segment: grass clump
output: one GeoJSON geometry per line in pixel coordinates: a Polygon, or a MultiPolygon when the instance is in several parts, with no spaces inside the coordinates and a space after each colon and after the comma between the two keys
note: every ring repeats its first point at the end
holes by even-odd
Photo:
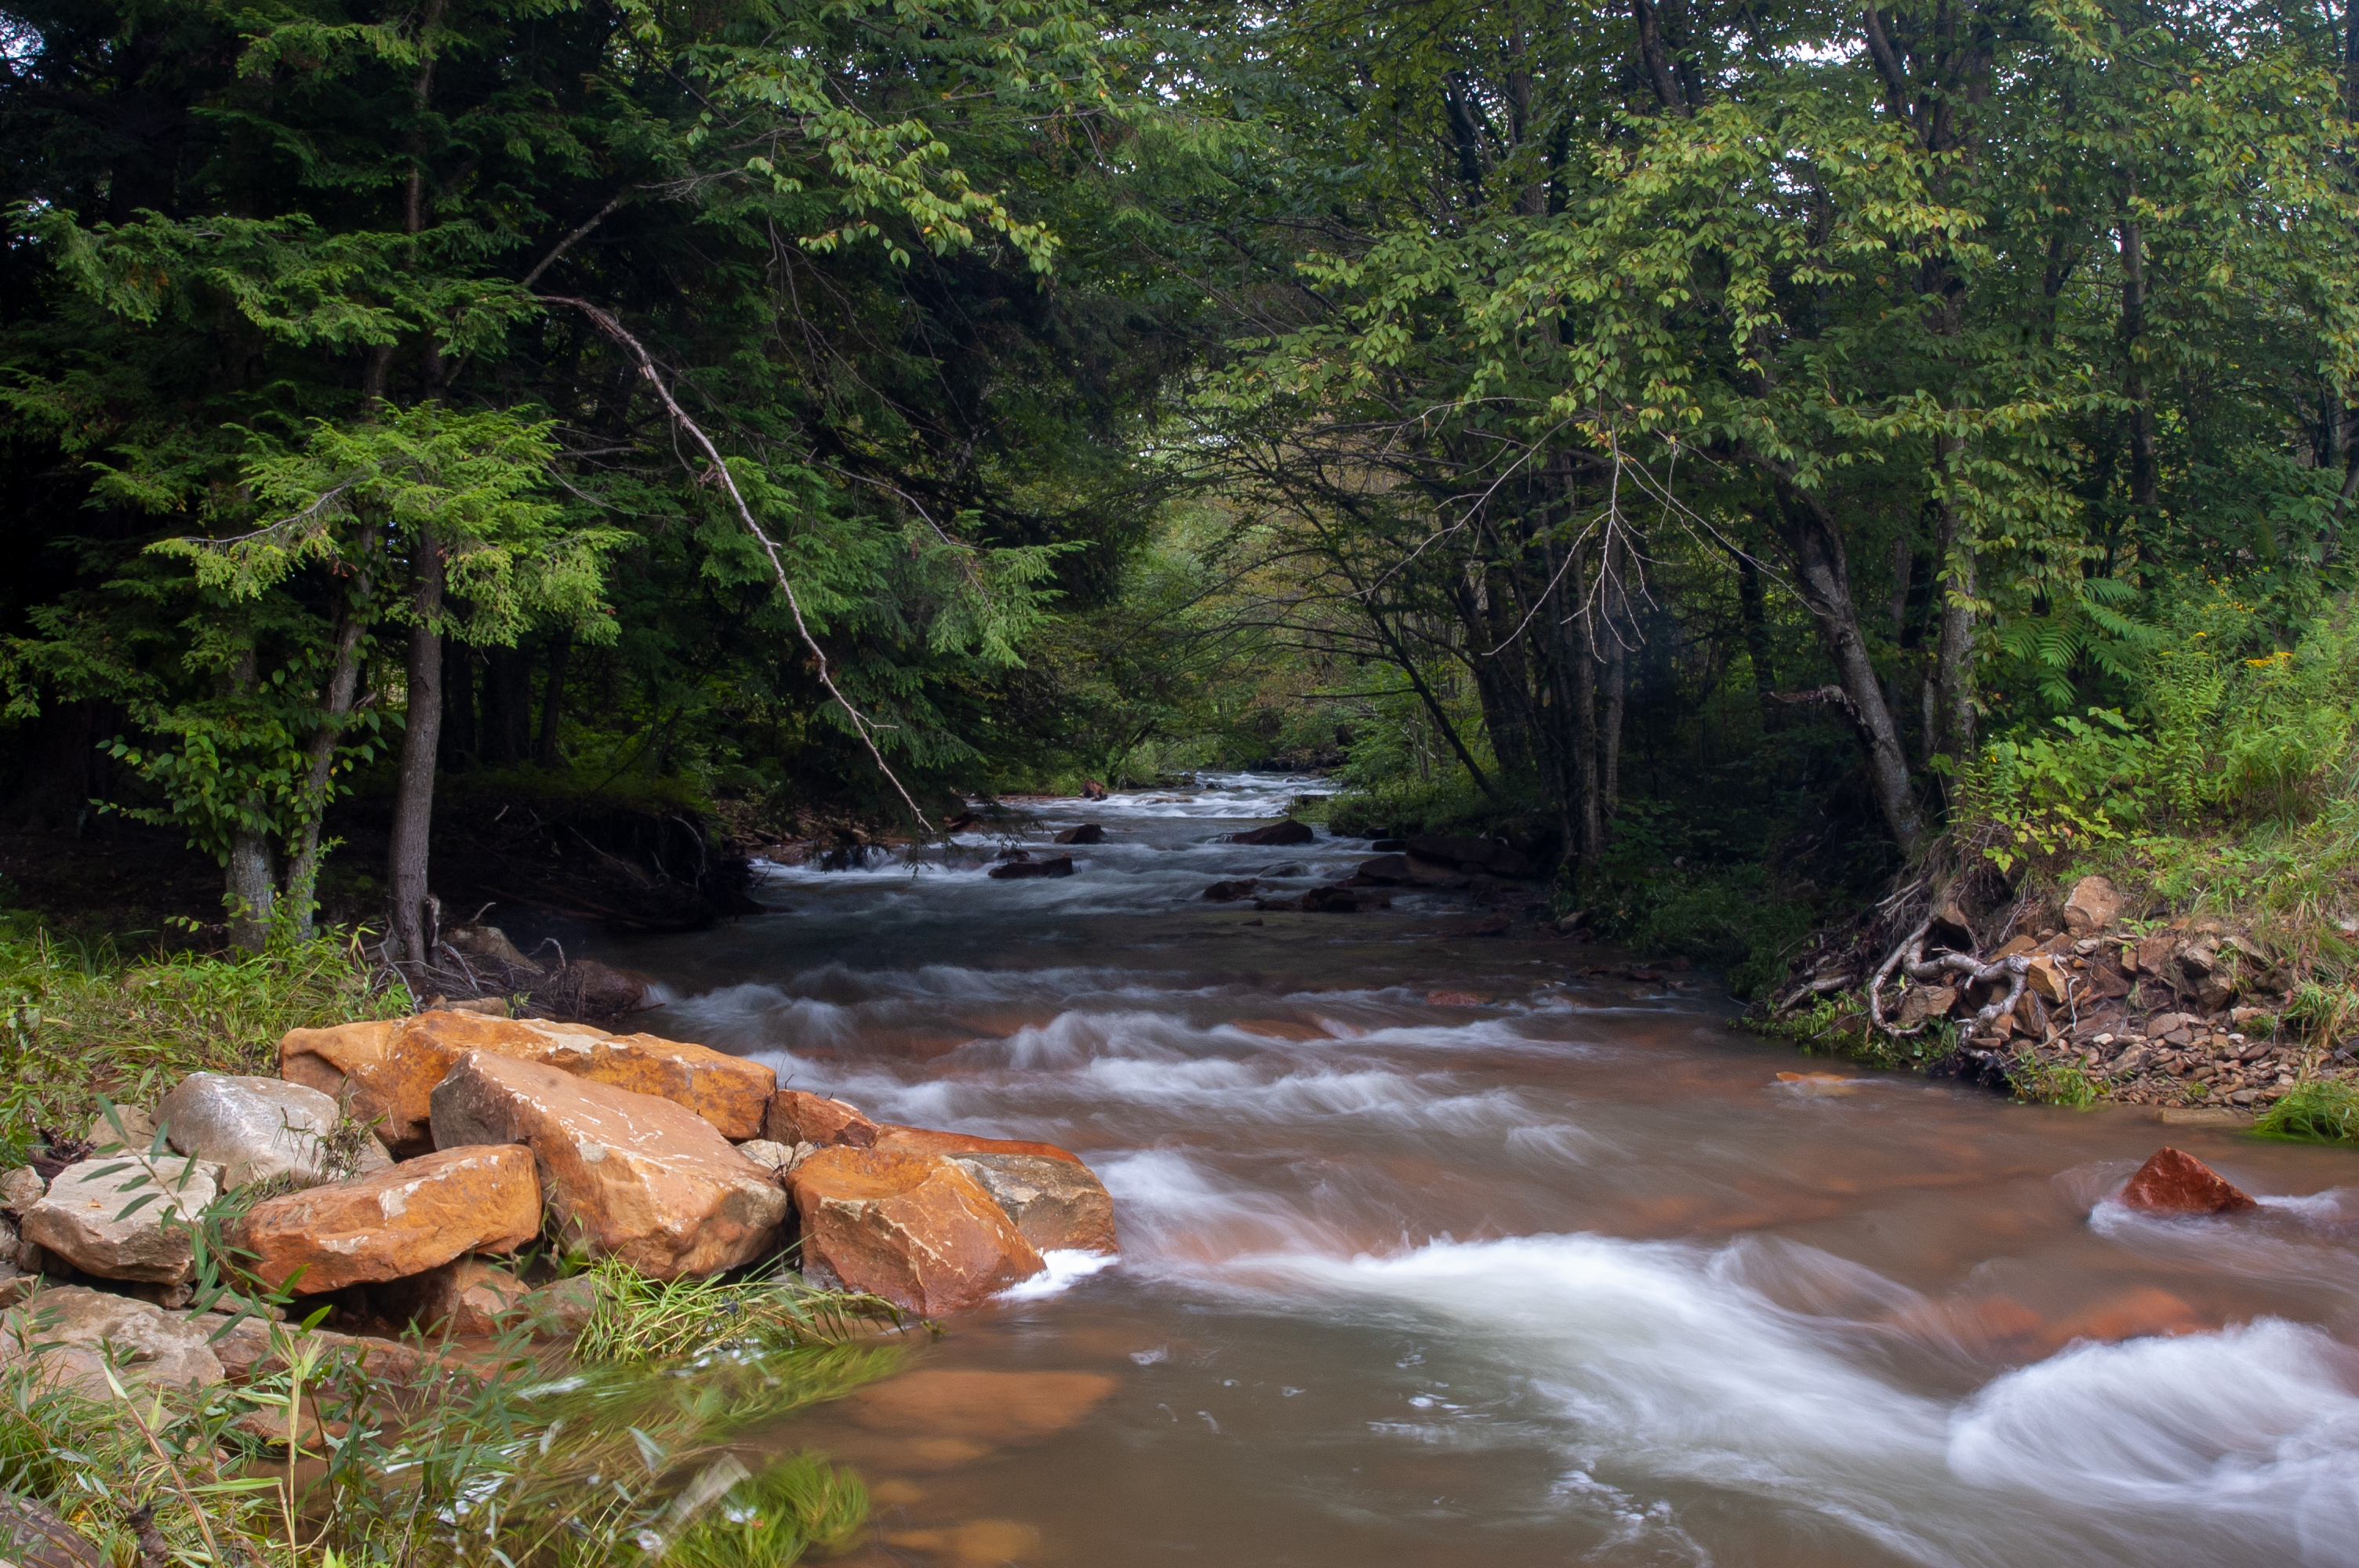
{"type": "Polygon", "coordinates": [[[378,986],[354,936],[331,936],[277,945],[250,957],[188,954],[127,959],[106,942],[69,942],[38,932],[0,941],[0,1157],[20,1162],[34,1126],[75,1129],[94,1116],[101,1095],[121,1104],[146,1104],[194,1071],[275,1076],[277,1043],[289,1030],[401,1015],[409,1010],[406,994],[378,986]]]}
{"type": "Polygon", "coordinates": [[[2346,1080],[2320,1080],[2296,1086],[2256,1119],[2256,1130],[2266,1135],[2306,1141],[2359,1143],[2359,1085],[2346,1080]]]}
{"type": "Polygon", "coordinates": [[[666,1560],[679,1568],[784,1568],[799,1560],[808,1547],[838,1552],[851,1545],[869,1514],[869,1499],[864,1487],[853,1473],[828,1465],[815,1455],[799,1454],[737,1484],[671,1545],[666,1560]]]}
{"type": "Polygon", "coordinates": [[[2041,1063],[2027,1050],[2018,1052],[2006,1077],[2017,1099],[2084,1110],[2093,1108],[2102,1098],[2099,1085],[2080,1063],[2041,1063]]]}
{"type": "Polygon", "coordinates": [[[780,1349],[838,1342],[874,1325],[898,1326],[904,1320],[899,1311],[879,1297],[815,1289],[790,1275],[732,1281],[720,1277],[650,1280],[614,1258],[592,1267],[597,1305],[573,1345],[575,1357],[585,1363],[636,1365],[702,1358],[723,1350],[780,1349]]]}

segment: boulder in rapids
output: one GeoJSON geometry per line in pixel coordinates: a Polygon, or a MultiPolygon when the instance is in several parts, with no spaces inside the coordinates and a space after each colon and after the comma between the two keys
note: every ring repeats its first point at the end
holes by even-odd
{"type": "Polygon", "coordinates": [[[2110,926],[2119,917],[2124,903],[2122,895],[2110,881],[2103,876],[2090,875],[2080,879],[2070,891],[2062,909],[2068,930],[2076,936],[2084,936],[2110,926]]]}
{"type": "Polygon", "coordinates": [[[1073,875],[1076,870],[1071,855],[1068,854],[1040,860],[1010,860],[992,868],[987,874],[992,880],[1015,880],[1035,878],[1055,878],[1073,875]]]}
{"type": "Polygon", "coordinates": [[[1083,798],[1094,801],[1103,801],[1108,797],[1108,788],[1102,782],[1093,779],[1084,781],[1081,792],[1083,798]]]}
{"type": "Polygon", "coordinates": [[[765,1120],[765,1139],[790,1148],[799,1143],[870,1147],[877,1141],[879,1125],[848,1103],[805,1091],[781,1088],[771,1097],[765,1120]]]}
{"type": "Polygon", "coordinates": [[[1365,907],[1360,895],[1349,888],[1332,886],[1310,889],[1301,895],[1299,906],[1304,912],[1356,913],[1365,907]]]}
{"type": "Polygon", "coordinates": [[[1375,857],[1360,863],[1355,874],[1378,885],[1421,885],[1441,887],[1463,885],[1468,879],[1452,868],[1400,853],[1394,853],[1375,857]]]}
{"type": "Polygon", "coordinates": [[[422,1274],[468,1253],[514,1251],[539,1232],[542,1192],[532,1152],[506,1141],[478,1146],[453,1146],[351,1181],[316,1187],[255,1205],[240,1226],[240,1245],[254,1255],[250,1271],[275,1289],[292,1282],[303,1293],[320,1293],[354,1284],[422,1274]]]}
{"type": "MultiPolygon", "coordinates": [[[[180,1152],[222,1165],[223,1190],[235,1190],[255,1182],[282,1176],[307,1187],[351,1172],[336,1168],[322,1141],[340,1119],[336,1100],[317,1089],[278,1079],[201,1072],[190,1075],[164,1098],[157,1109],[169,1144],[180,1152]]],[[[389,1165],[390,1158],[372,1136],[360,1144],[356,1171],[364,1173],[389,1165]]]]}
{"type": "Polygon", "coordinates": [[[353,1115],[384,1118],[383,1137],[397,1151],[417,1147],[428,1133],[431,1092],[462,1056],[473,1051],[539,1063],[588,1080],[672,1100],[702,1117],[729,1139],[759,1137],[777,1075],[766,1065],[692,1044],[645,1034],[614,1035],[589,1025],[495,1018],[442,1010],[403,1020],[290,1032],[280,1044],[281,1076],[332,1095],[350,1083],[353,1115]]]}
{"type": "Polygon", "coordinates": [[[973,1177],[1037,1250],[1080,1249],[1112,1255],[1118,1252],[1113,1200],[1102,1183],[1082,1162],[1036,1155],[996,1153],[966,1153],[945,1156],[973,1177]]]}
{"type": "Polygon", "coordinates": [[[1205,889],[1201,896],[1208,901],[1219,903],[1235,902],[1253,896],[1257,885],[1256,878],[1219,881],[1205,889]]]}
{"type": "Polygon", "coordinates": [[[877,1150],[824,1149],[797,1169],[789,1180],[801,1223],[801,1261],[806,1275],[850,1289],[867,1291],[910,1311],[930,1316],[973,1308],[995,1292],[1046,1271],[1038,1253],[976,1179],[949,1159],[877,1150]]]}
{"type": "Polygon", "coordinates": [[[1052,836],[1055,843],[1068,845],[1093,845],[1102,843],[1105,836],[1103,827],[1093,823],[1084,823],[1064,829],[1052,836]]]}
{"type": "Polygon", "coordinates": [[[1241,845],[1278,846],[1310,843],[1316,838],[1313,830],[1308,824],[1290,818],[1260,828],[1243,831],[1231,835],[1228,841],[1241,845]]]}
{"type": "Polygon", "coordinates": [[[1479,872],[1514,879],[1527,878],[1537,871],[1528,858],[1498,840],[1461,836],[1420,835],[1405,840],[1406,853],[1416,860],[1470,874],[1479,872]]]}
{"type": "Polygon", "coordinates": [[[2212,1215],[2256,1208],[2256,1202],[2199,1160],[2168,1145],[2156,1152],[2133,1176],[2118,1196],[2124,1206],[2146,1213],[2166,1215],[2212,1215]]]}
{"type": "Polygon", "coordinates": [[[560,1241],[582,1244],[594,1255],[615,1257],[652,1278],[710,1273],[763,1259],[775,1249],[788,1204],[772,1175],[737,1153],[712,1123],[673,1101],[575,1076],[539,1063],[471,1051],[431,1092],[431,1127],[438,1146],[521,1143],[530,1148],[560,1241]]]}
{"type": "Polygon", "coordinates": [[[159,1284],[184,1284],[194,1277],[192,1223],[218,1195],[219,1165],[179,1156],[149,1156],[143,1154],[93,1157],[67,1167],[49,1183],[46,1195],[22,1216],[22,1241],[38,1246],[85,1273],[109,1279],[159,1284]]]}

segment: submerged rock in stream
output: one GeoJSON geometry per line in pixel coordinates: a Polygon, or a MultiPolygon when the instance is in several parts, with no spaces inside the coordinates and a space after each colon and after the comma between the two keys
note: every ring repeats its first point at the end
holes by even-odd
{"type": "Polygon", "coordinates": [[[2156,1152],[2133,1176],[2119,1195],[2124,1206],[2146,1213],[2168,1215],[2210,1215],[2257,1208],[2256,1200],[2228,1182],[2202,1162],[2168,1145],[2156,1152]]]}

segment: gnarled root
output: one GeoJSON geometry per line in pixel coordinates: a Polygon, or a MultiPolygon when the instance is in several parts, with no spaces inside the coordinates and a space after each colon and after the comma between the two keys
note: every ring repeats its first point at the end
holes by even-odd
{"type": "Polygon", "coordinates": [[[2018,1002],[2027,984],[2030,958],[2021,954],[1986,963],[1971,954],[1949,953],[1927,959],[1922,951],[1933,920],[1930,914],[1887,956],[1868,982],[1869,1016],[1875,1028],[1887,1035],[1905,1038],[1920,1033],[1934,1022],[1929,1019],[1904,1029],[1890,1022],[1884,1016],[1880,989],[1897,969],[1911,979],[1930,982],[1945,975],[1959,976],[1961,986],[2006,979],[2005,994],[1975,1012],[1966,1032],[1972,1036],[2008,1014],[2018,1002]]]}

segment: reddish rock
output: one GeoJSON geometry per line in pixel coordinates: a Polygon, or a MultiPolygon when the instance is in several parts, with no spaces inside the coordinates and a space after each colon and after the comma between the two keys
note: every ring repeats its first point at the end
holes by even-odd
{"type": "Polygon", "coordinates": [[[426,1333],[468,1337],[494,1336],[520,1314],[527,1289],[512,1270],[476,1257],[466,1257],[370,1293],[370,1306],[395,1322],[408,1322],[426,1333]]]}
{"type": "Polygon", "coordinates": [[[1031,1155],[1080,1164],[1079,1156],[1056,1146],[1027,1141],[990,1139],[973,1135],[890,1124],[880,1127],[875,1145],[879,1151],[917,1155],[943,1155],[974,1153],[1031,1155]]]}
{"type": "Polygon", "coordinates": [[[511,1251],[535,1238],[539,1229],[542,1189],[530,1151],[506,1142],[449,1148],[352,1181],[317,1187],[255,1205],[243,1222],[241,1245],[255,1254],[250,1271],[275,1289],[295,1279],[296,1288],[308,1294],[420,1274],[472,1251],[511,1251]]]}
{"type": "Polygon", "coordinates": [[[530,1148],[560,1240],[583,1245],[595,1255],[618,1257],[641,1272],[658,1279],[708,1273],[765,1259],[776,1249],[788,1203],[770,1174],[738,1154],[710,1121],[672,1101],[574,1076],[546,1065],[473,1051],[464,1055],[431,1096],[431,1127],[437,1145],[521,1143],[530,1148]]]}
{"type": "Polygon", "coordinates": [[[864,1148],[875,1145],[880,1129],[870,1118],[845,1102],[804,1091],[780,1089],[771,1097],[765,1119],[763,1137],[790,1148],[800,1142],[824,1147],[841,1145],[864,1148]]]}
{"type": "Polygon", "coordinates": [[[1093,779],[1084,781],[1082,789],[1082,797],[1094,801],[1103,801],[1109,796],[1107,787],[1101,782],[1093,779]]]}
{"type": "Polygon", "coordinates": [[[1460,1007],[1484,1007],[1491,1005],[1490,999],[1479,994],[1462,990],[1442,989],[1428,992],[1424,1000],[1429,1005],[1460,1007]]]}
{"type": "Polygon", "coordinates": [[[2209,1215],[2256,1208],[2256,1202],[2194,1157],[2167,1146],[2151,1157],[2133,1176],[2119,1195],[2124,1206],[2147,1213],[2171,1215],[2209,1215]]]}
{"type": "Polygon", "coordinates": [[[930,1316],[973,1308],[997,1292],[1044,1271],[1046,1264],[993,1198],[969,1173],[949,1160],[875,1150],[836,1148],[821,1151],[799,1167],[789,1180],[801,1222],[803,1271],[818,1281],[871,1292],[908,1310],[930,1316]]]}
{"type": "Polygon", "coordinates": [[[1053,834],[1053,842],[1064,845],[1093,845],[1102,843],[1104,838],[1104,828],[1099,824],[1080,824],[1053,834]]]}
{"type": "Polygon", "coordinates": [[[711,1121],[726,1138],[747,1139],[761,1135],[765,1108],[777,1082],[770,1067],[700,1046],[644,1034],[616,1036],[588,1025],[489,1017],[445,1010],[393,1022],[290,1033],[281,1043],[281,1076],[334,1095],[350,1082],[355,1115],[384,1118],[383,1136],[397,1151],[419,1146],[427,1134],[431,1092],[461,1057],[473,1050],[540,1063],[586,1079],[673,1100],[711,1121]]]}
{"type": "Polygon", "coordinates": [[[2067,928],[2073,935],[2085,935],[2110,926],[2120,914],[2124,901],[2118,890],[2104,876],[2090,875],[2077,881],[2068,895],[2063,909],[2067,928]]]}

